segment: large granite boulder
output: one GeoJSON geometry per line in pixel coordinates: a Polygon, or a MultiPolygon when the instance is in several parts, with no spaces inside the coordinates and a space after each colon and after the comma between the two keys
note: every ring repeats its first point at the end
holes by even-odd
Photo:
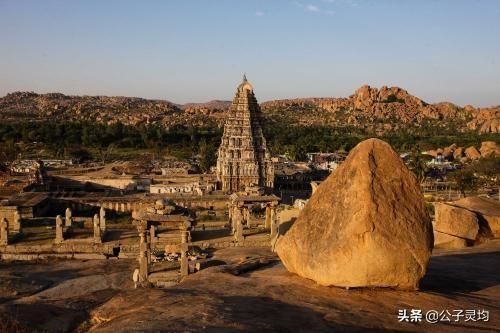
{"type": "Polygon", "coordinates": [[[463,158],[464,150],[462,147],[458,147],[454,150],[453,155],[453,156],[455,160],[459,160],[462,156],[463,158]]]}
{"type": "Polygon", "coordinates": [[[469,146],[471,147],[466,148],[464,152],[465,156],[470,159],[472,160],[476,160],[480,158],[481,156],[480,152],[473,146],[469,146]]]}
{"type": "Polygon", "coordinates": [[[495,156],[500,156],[500,148],[495,141],[486,141],[482,143],[480,149],[479,148],[482,157],[487,157],[492,155],[495,156]]]}
{"type": "Polygon", "coordinates": [[[463,248],[468,246],[467,240],[464,238],[462,238],[444,233],[434,230],[434,248],[437,249],[458,249],[463,248]]]}
{"type": "Polygon", "coordinates": [[[479,197],[468,197],[452,202],[453,205],[467,209],[477,214],[479,218],[480,230],[479,232],[485,237],[500,238],[500,201],[497,200],[479,197]]]}
{"type": "Polygon", "coordinates": [[[446,203],[435,203],[435,213],[434,230],[443,233],[472,241],[475,241],[479,230],[479,221],[475,213],[469,210],[446,203]]]}
{"type": "Polygon", "coordinates": [[[318,188],[299,215],[296,221],[286,234],[278,239],[276,246],[277,252],[286,268],[290,271],[326,286],[357,287],[393,287],[403,289],[414,289],[418,287],[418,282],[425,274],[433,243],[432,227],[417,180],[404,164],[395,151],[386,143],[377,139],[369,139],[357,145],[351,152],[348,157],[318,188]]]}

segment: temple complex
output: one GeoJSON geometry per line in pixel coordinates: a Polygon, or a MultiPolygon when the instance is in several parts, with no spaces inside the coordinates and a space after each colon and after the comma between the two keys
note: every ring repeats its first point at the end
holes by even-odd
{"type": "Polygon", "coordinates": [[[222,141],[218,151],[218,156],[216,172],[221,188],[224,192],[232,193],[245,190],[246,187],[253,187],[272,188],[274,181],[274,171],[269,150],[267,148],[261,125],[262,114],[254,94],[252,86],[244,76],[243,81],[238,87],[230,109],[228,117],[225,123],[222,141]]]}

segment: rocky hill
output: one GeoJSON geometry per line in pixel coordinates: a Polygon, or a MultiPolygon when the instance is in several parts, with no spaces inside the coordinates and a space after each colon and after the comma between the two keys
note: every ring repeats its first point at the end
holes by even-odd
{"type": "Polygon", "coordinates": [[[413,128],[417,130],[422,127],[431,126],[448,128],[452,127],[459,131],[473,130],[483,134],[488,133],[500,133],[500,106],[488,108],[477,109],[471,106],[460,107],[448,102],[429,104],[398,87],[389,87],[384,86],[379,89],[365,85],[356,90],[354,94],[346,98],[308,98],[279,100],[266,102],[261,104],[263,111],[278,117],[292,117],[296,121],[308,124],[330,124],[334,126],[342,126],[349,125],[362,128],[376,132],[385,132],[393,130],[413,128]]]}
{"type": "Polygon", "coordinates": [[[196,111],[182,110],[180,106],[165,100],[151,100],[133,97],[81,96],[69,96],[58,93],[38,94],[31,92],[14,92],[0,99],[0,119],[6,121],[30,120],[34,121],[43,120],[66,121],[87,121],[111,124],[120,122],[126,125],[135,125],[143,123],[160,123],[166,126],[189,123],[202,126],[206,121],[202,111],[196,111]]]}
{"type": "MultiPolygon", "coordinates": [[[[500,106],[488,108],[475,108],[471,106],[460,107],[451,103],[429,104],[398,87],[382,87],[378,89],[365,85],[356,90],[354,94],[346,98],[304,98],[269,101],[260,104],[265,115],[270,121],[277,121],[292,124],[318,124],[339,127],[349,126],[366,130],[370,132],[381,133],[404,129],[416,131],[429,127],[460,131],[475,131],[481,133],[500,133],[500,106]]],[[[82,96],[67,96],[59,93],[39,94],[28,92],[14,92],[0,99],[0,121],[38,120],[71,121],[93,121],[111,124],[119,122],[129,125],[135,125],[143,123],[157,123],[167,126],[182,124],[201,126],[211,122],[222,124],[231,101],[213,101],[206,103],[193,103],[179,105],[163,100],[152,100],[130,97],[82,96]]]]}

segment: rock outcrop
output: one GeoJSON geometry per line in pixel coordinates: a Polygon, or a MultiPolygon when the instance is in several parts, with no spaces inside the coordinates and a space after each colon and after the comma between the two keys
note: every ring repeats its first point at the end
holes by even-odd
{"type": "Polygon", "coordinates": [[[479,221],[476,214],[466,209],[445,203],[435,203],[435,214],[434,231],[475,242],[479,229],[479,221]]]}
{"type": "Polygon", "coordinates": [[[434,240],[435,238],[434,246],[437,248],[460,248],[484,242],[491,238],[496,238],[500,237],[500,202],[495,200],[478,197],[468,197],[456,201],[444,203],[435,203],[434,240]]]}
{"type": "Polygon", "coordinates": [[[434,230],[434,248],[447,249],[458,249],[463,248],[468,246],[467,240],[464,238],[462,238],[451,235],[434,230]]]}
{"type": "Polygon", "coordinates": [[[482,157],[488,157],[493,155],[500,156],[500,147],[498,147],[497,143],[493,141],[485,141],[484,143],[483,141],[479,150],[481,154],[482,157]]]}
{"type": "Polygon", "coordinates": [[[417,288],[419,280],[424,276],[433,245],[432,226],[416,178],[407,168],[394,150],[386,143],[377,139],[369,139],[359,144],[353,149],[344,163],[318,187],[293,225],[286,234],[278,239],[276,249],[284,265],[289,271],[313,280],[322,285],[346,287],[392,287],[404,289],[412,289],[417,288]]]}
{"type": "Polygon", "coordinates": [[[469,146],[471,147],[466,148],[464,152],[466,157],[472,160],[476,160],[480,158],[481,156],[480,152],[473,146],[469,146]]]}
{"type": "Polygon", "coordinates": [[[468,197],[452,202],[453,205],[467,209],[477,214],[479,218],[480,222],[480,233],[482,233],[484,237],[491,237],[500,238],[500,201],[485,198],[477,197],[468,197]]]}

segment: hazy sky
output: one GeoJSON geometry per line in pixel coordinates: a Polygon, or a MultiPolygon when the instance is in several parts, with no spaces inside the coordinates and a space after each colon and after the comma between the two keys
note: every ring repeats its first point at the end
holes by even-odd
{"type": "Polygon", "coordinates": [[[396,85],[429,102],[446,101],[484,106],[500,104],[500,0],[308,0],[182,0],[175,1],[77,0],[0,0],[0,97],[11,91],[60,92],[67,94],[120,95],[167,99],[178,103],[207,101],[213,99],[231,99],[244,71],[253,84],[259,101],[282,98],[318,96],[347,96],[364,83],[374,86],[396,85]]]}

